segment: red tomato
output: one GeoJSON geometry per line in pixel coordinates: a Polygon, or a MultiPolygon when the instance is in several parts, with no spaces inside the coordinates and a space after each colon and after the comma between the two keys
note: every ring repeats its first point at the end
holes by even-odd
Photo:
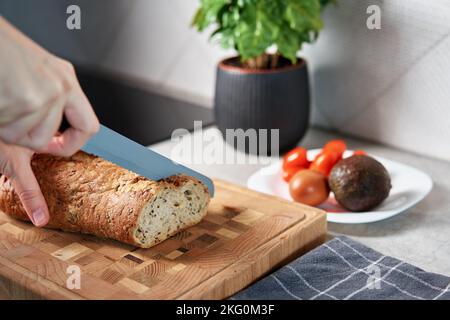
{"type": "Polygon", "coordinates": [[[328,176],[332,169],[335,164],[339,161],[341,157],[338,153],[329,151],[325,153],[321,153],[313,162],[310,167],[311,170],[319,172],[325,175],[326,176],[328,176]]]}
{"type": "Polygon", "coordinates": [[[367,153],[365,151],[361,150],[355,150],[352,155],[354,156],[357,155],[367,155],[367,153]]]}
{"type": "Polygon", "coordinates": [[[338,152],[330,151],[325,152],[323,153],[326,154],[333,159],[333,166],[339,161],[343,158],[343,154],[342,154],[338,152]]]}
{"type": "Polygon", "coordinates": [[[343,153],[346,151],[347,147],[345,141],[341,140],[332,140],[325,144],[325,145],[323,148],[323,153],[334,152],[338,153],[340,158],[342,158],[343,153]]]}
{"type": "Polygon", "coordinates": [[[295,166],[289,166],[285,168],[283,168],[282,177],[284,178],[282,179],[289,183],[291,179],[295,174],[301,170],[303,169],[295,166]]]}
{"type": "Polygon", "coordinates": [[[296,147],[290,151],[284,156],[283,161],[283,169],[294,166],[300,168],[304,168],[304,169],[308,168],[309,164],[309,162],[307,158],[307,150],[304,148],[300,147],[296,147]]]}
{"type": "Polygon", "coordinates": [[[329,154],[333,159],[334,163],[336,163],[340,160],[342,159],[342,155],[341,155],[337,152],[330,151],[324,152],[323,150],[317,154],[314,159],[310,164],[310,165],[316,160],[320,157],[325,154],[329,154]]]}

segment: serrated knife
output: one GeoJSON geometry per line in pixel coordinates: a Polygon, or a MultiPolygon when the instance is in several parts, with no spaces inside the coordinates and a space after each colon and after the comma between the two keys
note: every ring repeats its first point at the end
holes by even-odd
{"type": "MultiPolygon", "coordinates": [[[[204,183],[207,187],[211,196],[214,197],[214,185],[211,179],[193,170],[171,160],[154,151],[143,146],[110,129],[102,124],[99,131],[82,147],[83,151],[100,157],[145,177],[152,180],[159,180],[177,174],[183,174],[194,177],[204,183]]],[[[64,120],[61,128],[68,127],[64,120]]]]}

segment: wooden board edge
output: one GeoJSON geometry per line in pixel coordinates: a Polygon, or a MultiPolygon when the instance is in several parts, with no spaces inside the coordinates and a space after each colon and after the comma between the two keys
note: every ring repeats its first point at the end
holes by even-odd
{"type": "Polygon", "coordinates": [[[327,227],[326,212],[319,210],[314,212],[308,213],[307,221],[303,220],[269,241],[251,253],[248,254],[237,262],[180,296],[176,299],[198,299],[217,300],[227,298],[238,292],[277,268],[289,262],[293,259],[311,250],[326,241],[327,233],[327,227]],[[257,266],[252,260],[258,255],[260,263],[257,266]],[[303,246],[298,250],[298,241],[303,242],[303,246]],[[281,246],[284,250],[278,250],[281,246]]]}

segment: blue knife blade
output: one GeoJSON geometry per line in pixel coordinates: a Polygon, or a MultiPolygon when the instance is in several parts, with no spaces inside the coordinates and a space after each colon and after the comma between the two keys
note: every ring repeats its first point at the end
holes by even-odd
{"type": "Polygon", "coordinates": [[[96,155],[138,174],[152,180],[159,180],[177,174],[185,174],[196,178],[202,182],[208,187],[211,197],[214,197],[214,185],[211,179],[195,171],[173,161],[129,139],[101,124],[99,132],[90,139],[82,148],[83,151],[96,155]]]}

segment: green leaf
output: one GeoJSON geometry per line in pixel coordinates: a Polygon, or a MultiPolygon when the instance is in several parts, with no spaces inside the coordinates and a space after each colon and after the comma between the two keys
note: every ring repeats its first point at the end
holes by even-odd
{"type": "Polygon", "coordinates": [[[211,38],[213,40],[217,40],[224,49],[235,48],[235,41],[233,31],[233,29],[229,28],[218,28],[212,33],[211,38]]]}
{"type": "Polygon", "coordinates": [[[269,0],[259,0],[253,5],[246,5],[241,14],[241,18],[238,26],[236,30],[236,42],[238,50],[244,60],[256,57],[264,53],[267,48],[275,42],[280,32],[280,26],[276,23],[281,20],[274,15],[279,14],[280,17],[282,12],[277,12],[277,5],[273,5],[277,1],[269,0]]]}
{"type": "Polygon", "coordinates": [[[296,63],[297,59],[297,53],[301,47],[301,43],[300,38],[295,31],[291,29],[286,25],[276,42],[277,48],[280,54],[291,61],[292,64],[296,63]]]}
{"type": "Polygon", "coordinates": [[[257,7],[246,5],[241,14],[241,18],[235,30],[236,45],[242,59],[245,60],[261,55],[270,44],[270,37],[261,29],[263,28],[261,24],[258,20],[258,16],[257,7]]]}
{"type": "Polygon", "coordinates": [[[192,20],[191,25],[192,26],[196,26],[199,32],[204,30],[206,26],[206,22],[204,12],[202,8],[199,8],[196,12],[192,20]]]}
{"type": "Polygon", "coordinates": [[[220,10],[230,2],[230,0],[201,0],[201,7],[196,13],[192,22],[192,25],[197,27],[198,31],[202,31],[210,25],[217,22],[217,16],[220,10]]]}
{"type": "Polygon", "coordinates": [[[336,0],[200,0],[200,6],[191,22],[200,32],[212,25],[216,27],[210,38],[218,41],[223,48],[235,48],[239,53],[243,61],[255,58],[265,53],[270,46],[276,45],[280,54],[295,64],[297,58],[297,54],[304,42],[314,42],[323,26],[323,22],[320,16],[322,8],[336,0]]]}
{"type": "Polygon", "coordinates": [[[323,27],[323,23],[320,17],[321,8],[319,0],[290,0],[286,8],[285,17],[289,24],[290,28],[291,28],[299,32],[312,31],[318,31],[323,27]]]}

